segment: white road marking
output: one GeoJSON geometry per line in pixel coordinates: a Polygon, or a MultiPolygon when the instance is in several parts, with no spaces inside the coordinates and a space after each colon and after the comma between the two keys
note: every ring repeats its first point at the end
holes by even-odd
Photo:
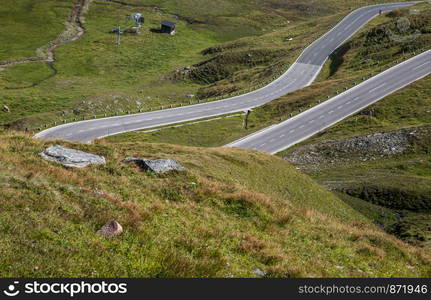
{"type": "Polygon", "coordinates": [[[412,69],[414,70],[414,71],[421,68],[422,67],[430,63],[430,61],[428,61],[412,69]]]}
{"type": "Polygon", "coordinates": [[[384,84],[386,83],[384,83],[380,85],[375,88],[372,89],[368,92],[371,93],[372,93],[381,88],[386,85],[384,84]]]}

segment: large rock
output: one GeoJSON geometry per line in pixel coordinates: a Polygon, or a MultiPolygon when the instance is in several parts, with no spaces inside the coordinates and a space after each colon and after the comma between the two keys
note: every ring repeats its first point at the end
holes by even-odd
{"type": "Polygon", "coordinates": [[[144,170],[153,172],[159,174],[168,172],[173,171],[186,171],[188,170],[181,165],[175,160],[171,159],[161,159],[151,160],[136,158],[128,158],[124,160],[124,161],[128,163],[132,162],[134,163],[144,170]]]}
{"type": "Polygon", "coordinates": [[[108,222],[97,232],[97,233],[106,238],[112,238],[116,236],[121,234],[123,232],[123,228],[122,227],[117,221],[113,220],[108,222]]]}
{"type": "Polygon", "coordinates": [[[68,149],[58,145],[54,145],[44,150],[40,155],[45,159],[50,161],[59,163],[67,167],[78,168],[82,168],[86,167],[90,165],[101,165],[106,163],[105,157],[92,154],[77,150],[72,149],[68,149]]]}
{"type": "Polygon", "coordinates": [[[259,277],[264,277],[268,274],[266,272],[258,268],[256,268],[251,272],[255,275],[259,277]]]}

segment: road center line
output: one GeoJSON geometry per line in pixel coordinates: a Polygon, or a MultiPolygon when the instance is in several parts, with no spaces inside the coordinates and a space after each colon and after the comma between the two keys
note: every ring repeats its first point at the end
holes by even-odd
{"type": "Polygon", "coordinates": [[[414,70],[414,71],[419,69],[424,66],[430,63],[430,61],[428,61],[412,69],[414,70]]]}
{"type": "Polygon", "coordinates": [[[380,85],[375,88],[374,88],[370,90],[369,89],[369,93],[372,93],[381,88],[386,85],[384,84],[386,83],[384,83],[380,85]]]}

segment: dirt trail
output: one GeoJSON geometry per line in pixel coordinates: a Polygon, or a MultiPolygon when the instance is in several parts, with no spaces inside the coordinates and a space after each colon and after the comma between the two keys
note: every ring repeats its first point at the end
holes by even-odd
{"type": "Polygon", "coordinates": [[[54,51],[57,47],[78,40],[85,32],[83,25],[84,21],[83,17],[88,10],[90,3],[94,0],[76,0],[76,3],[72,9],[71,15],[65,24],[66,29],[58,36],[53,40],[49,42],[45,45],[37,49],[35,57],[25,58],[8,61],[0,62],[0,71],[2,71],[9,67],[20,64],[38,62],[46,62],[55,73],[58,71],[54,68],[55,56],[54,51]]]}

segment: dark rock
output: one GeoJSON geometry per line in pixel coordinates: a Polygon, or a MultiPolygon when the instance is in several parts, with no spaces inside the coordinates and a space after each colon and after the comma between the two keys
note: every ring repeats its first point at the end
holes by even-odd
{"type": "Polygon", "coordinates": [[[106,163],[105,157],[92,154],[77,150],[64,148],[58,145],[54,145],[46,149],[40,153],[40,156],[47,160],[54,162],[59,163],[67,167],[78,168],[82,168],[86,167],[90,165],[101,165],[106,163]]]}
{"type": "Polygon", "coordinates": [[[175,160],[169,159],[161,159],[151,160],[136,158],[128,158],[123,161],[127,163],[133,162],[134,163],[144,170],[153,172],[158,174],[173,171],[186,171],[188,170],[181,165],[175,160]]]}

